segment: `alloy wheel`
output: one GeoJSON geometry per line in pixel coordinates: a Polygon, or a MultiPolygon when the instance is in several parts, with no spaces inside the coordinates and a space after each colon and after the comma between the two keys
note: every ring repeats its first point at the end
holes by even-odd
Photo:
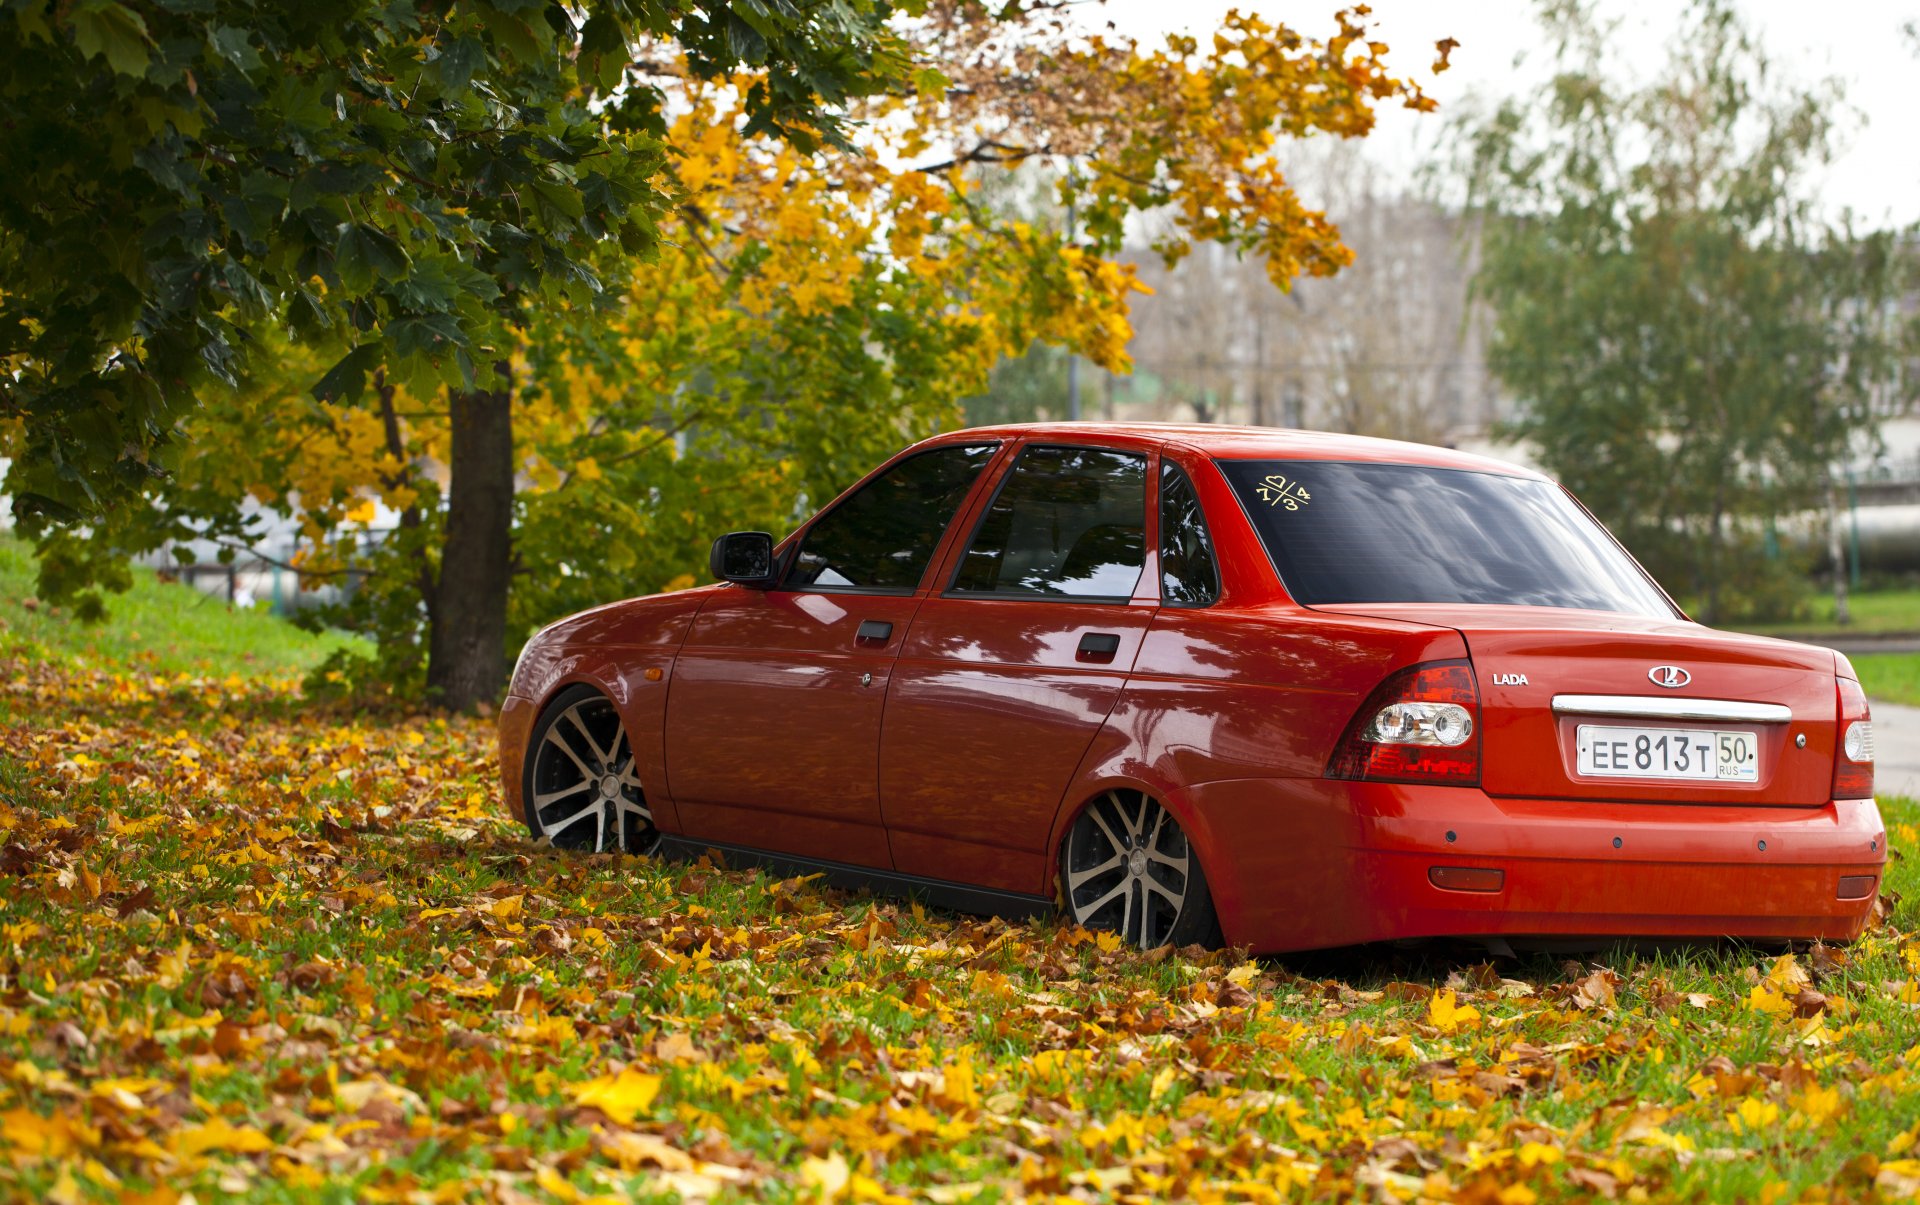
{"type": "Polygon", "coordinates": [[[1068,833],[1063,866],[1067,902],[1074,921],[1087,927],[1112,930],[1143,950],[1169,943],[1196,889],[1204,895],[1205,887],[1196,883],[1195,864],[1186,835],[1178,823],[1159,802],[1141,792],[1114,790],[1095,800],[1081,813],[1068,833]]]}
{"type": "Polygon", "coordinates": [[[614,704],[588,687],[557,699],[537,729],[526,801],[530,830],[549,838],[556,847],[594,851],[645,851],[656,833],[636,767],[631,742],[614,704]]]}

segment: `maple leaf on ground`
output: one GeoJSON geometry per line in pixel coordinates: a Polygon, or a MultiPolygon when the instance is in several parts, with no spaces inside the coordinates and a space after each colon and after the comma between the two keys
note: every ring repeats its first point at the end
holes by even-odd
{"type": "Polygon", "coordinates": [[[1441,989],[1434,992],[1428,1002],[1428,1010],[1431,1023],[1444,1033],[1452,1033],[1461,1028],[1476,1025],[1481,1019],[1480,1011],[1470,1005],[1458,1005],[1455,991],[1451,989],[1441,989]]]}
{"type": "Polygon", "coordinates": [[[568,1091],[578,1106],[596,1108],[618,1124],[631,1126],[639,1114],[650,1108],[663,1082],[659,1076],[638,1072],[628,1067],[615,1075],[600,1077],[574,1086],[568,1091]]]}
{"type": "Polygon", "coordinates": [[[172,1149],[176,1154],[189,1157],[210,1152],[239,1153],[256,1153],[275,1149],[272,1139],[257,1129],[247,1126],[233,1126],[223,1118],[216,1116],[204,1124],[180,1130],[173,1136],[172,1149]]]}

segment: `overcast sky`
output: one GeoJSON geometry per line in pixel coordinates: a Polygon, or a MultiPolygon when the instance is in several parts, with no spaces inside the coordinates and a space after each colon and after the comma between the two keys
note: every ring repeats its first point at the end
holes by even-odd
{"type": "MultiPolygon", "coordinates": [[[[1839,77],[1861,119],[1848,133],[1842,156],[1824,175],[1820,200],[1829,212],[1850,208],[1869,224],[1920,222],[1920,120],[1915,117],[1914,81],[1920,76],[1920,55],[1900,31],[1906,22],[1920,20],[1920,0],[1738,0],[1736,6],[1759,31],[1764,45],[1779,66],[1799,80],[1839,77]]],[[[1416,74],[1443,106],[1473,91],[1501,95],[1522,91],[1543,78],[1547,65],[1531,0],[1371,0],[1378,37],[1391,45],[1397,74],[1416,74]],[[1447,74],[1431,77],[1432,44],[1447,35],[1460,41],[1447,74]]],[[[1316,37],[1330,33],[1337,0],[1135,0],[1108,0],[1103,15],[1137,38],[1178,30],[1205,35],[1231,6],[1253,10],[1316,37]]],[[[1621,17],[1622,54],[1638,73],[1658,70],[1682,7],[1678,0],[1609,0],[1602,12],[1621,17]]],[[[1422,139],[1431,145],[1440,120],[1395,110],[1384,112],[1369,151],[1382,165],[1402,173],[1420,159],[1422,139]]]]}

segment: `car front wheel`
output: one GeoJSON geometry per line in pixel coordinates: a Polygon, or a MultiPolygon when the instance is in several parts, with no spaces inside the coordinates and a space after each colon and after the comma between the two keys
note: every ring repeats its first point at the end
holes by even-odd
{"type": "Polygon", "coordinates": [[[534,838],[547,837],[555,847],[588,851],[646,852],[658,837],[636,767],[632,743],[615,706],[594,687],[579,684],[560,693],[545,709],[531,734],[523,796],[527,825],[534,838]]]}
{"type": "Polygon", "coordinates": [[[1111,790],[1087,805],[1069,829],[1062,851],[1062,878],[1068,911],[1074,921],[1086,927],[1114,931],[1143,950],[1165,945],[1218,944],[1216,914],[1199,861],[1179,821],[1158,801],[1136,790],[1111,790]]]}

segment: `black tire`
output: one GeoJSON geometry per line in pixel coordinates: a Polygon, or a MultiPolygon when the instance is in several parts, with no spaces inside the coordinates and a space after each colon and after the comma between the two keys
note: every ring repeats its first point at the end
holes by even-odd
{"type": "Polygon", "coordinates": [[[616,707],[593,686],[582,684],[565,689],[551,700],[532,729],[524,761],[522,805],[532,837],[549,836],[554,847],[586,851],[648,852],[659,838],[637,771],[632,745],[616,707]]]}
{"type": "Polygon", "coordinates": [[[1085,927],[1113,931],[1141,949],[1196,944],[1218,946],[1220,939],[1214,906],[1198,856],[1175,817],[1156,800],[1138,791],[1111,790],[1090,802],[1072,823],[1061,850],[1061,883],[1068,917],[1085,927]]]}

